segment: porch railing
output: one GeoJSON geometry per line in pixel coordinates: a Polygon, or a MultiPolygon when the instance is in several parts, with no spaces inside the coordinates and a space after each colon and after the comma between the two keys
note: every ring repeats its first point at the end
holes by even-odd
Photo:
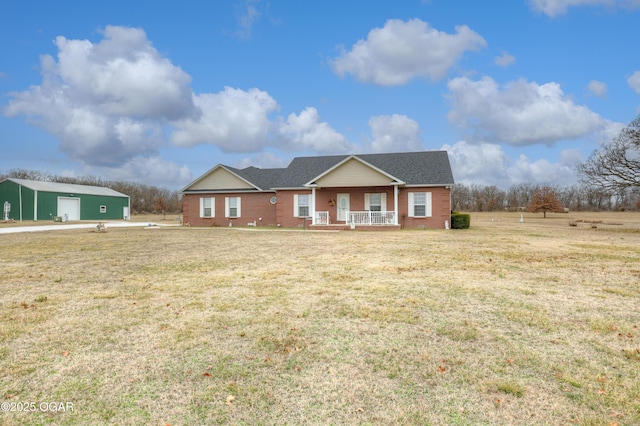
{"type": "Polygon", "coordinates": [[[327,211],[316,211],[315,214],[315,219],[314,223],[317,225],[329,225],[330,223],[330,219],[329,212],[327,211]]]}
{"type": "Polygon", "coordinates": [[[394,225],[396,222],[396,213],[393,211],[349,211],[347,214],[347,225],[394,225]]]}

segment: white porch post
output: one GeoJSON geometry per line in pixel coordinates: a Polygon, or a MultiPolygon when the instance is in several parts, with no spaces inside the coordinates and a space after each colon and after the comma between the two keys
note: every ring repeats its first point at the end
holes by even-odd
{"type": "Polygon", "coordinates": [[[312,186],[311,206],[310,211],[312,219],[312,225],[316,225],[316,216],[315,212],[316,208],[316,190],[315,185],[313,188],[312,186]]]}
{"type": "Polygon", "coordinates": [[[394,225],[398,225],[399,224],[398,219],[399,212],[398,205],[399,193],[398,184],[394,185],[394,213],[395,211],[394,218],[394,225]]]}

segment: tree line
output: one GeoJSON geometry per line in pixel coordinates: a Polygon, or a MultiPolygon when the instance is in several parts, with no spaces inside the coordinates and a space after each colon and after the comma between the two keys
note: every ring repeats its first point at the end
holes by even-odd
{"type": "Polygon", "coordinates": [[[640,210],[640,193],[632,188],[621,188],[614,191],[602,189],[592,185],[580,184],[564,187],[560,186],[538,185],[527,183],[520,183],[512,186],[505,190],[495,186],[455,184],[452,188],[452,209],[458,211],[518,211],[525,210],[531,203],[534,193],[544,188],[550,188],[553,192],[563,208],[575,211],[600,211],[605,210],[609,211],[640,210]]]}
{"type": "Polygon", "coordinates": [[[29,180],[75,184],[106,187],[122,193],[130,197],[131,207],[132,214],[163,213],[178,213],[182,211],[182,198],[179,191],[174,191],[164,188],[137,183],[122,181],[112,181],[93,176],[77,177],[56,176],[45,172],[20,169],[12,169],[6,174],[0,173],[0,181],[7,178],[25,179],[29,180]]]}

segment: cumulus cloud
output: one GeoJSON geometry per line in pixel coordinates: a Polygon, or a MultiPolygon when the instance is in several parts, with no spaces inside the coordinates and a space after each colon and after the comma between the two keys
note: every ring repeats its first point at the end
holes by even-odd
{"type": "Polygon", "coordinates": [[[629,9],[640,8],[640,0],[529,0],[529,4],[533,10],[543,13],[550,17],[554,17],[566,13],[570,7],[579,6],[604,6],[612,9],[617,8],[629,9]]]}
{"type": "Polygon", "coordinates": [[[291,161],[291,158],[284,158],[280,155],[277,155],[271,152],[263,152],[257,155],[249,157],[245,157],[236,163],[235,162],[235,167],[242,169],[251,166],[261,168],[286,168],[291,161]]]}
{"type": "Polygon", "coordinates": [[[46,54],[41,59],[42,84],[32,86],[26,91],[13,93],[4,113],[9,116],[26,116],[28,121],[55,135],[60,141],[60,148],[71,157],[85,164],[103,166],[116,166],[133,156],[154,154],[164,141],[162,126],[170,120],[197,115],[198,111],[193,102],[189,76],[157,52],[141,29],[109,26],[103,32],[103,40],[95,44],[87,40],[70,40],[60,36],[54,40],[58,51],[57,60],[46,54]]]}
{"type": "Polygon", "coordinates": [[[511,55],[506,52],[503,52],[501,56],[496,57],[494,61],[495,64],[503,67],[507,67],[515,62],[515,57],[511,55]]]}
{"type": "Polygon", "coordinates": [[[605,97],[607,94],[607,85],[604,83],[599,81],[593,80],[589,82],[588,86],[588,90],[594,95],[598,97],[605,97]]]}
{"type": "Polygon", "coordinates": [[[627,79],[627,82],[632,89],[637,93],[640,95],[640,71],[636,71],[632,76],[627,79]]]}
{"type": "Polygon", "coordinates": [[[442,149],[447,151],[449,155],[456,182],[468,185],[474,184],[493,185],[505,189],[513,185],[521,183],[546,184],[562,182],[563,185],[570,185],[576,183],[575,167],[584,160],[579,150],[566,150],[561,153],[559,162],[554,163],[544,159],[532,161],[524,155],[520,155],[515,159],[509,158],[500,145],[488,143],[473,144],[465,141],[460,141],[452,145],[445,145],[442,149]]]}
{"type": "Polygon", "coordinates": [[[610,123],[584,106],[576,105],[571,98],[567,97],[557,83],[540,84],[520,80],[508,83],[502,87],[488,76],[476,81],[462,77],[450,80],[448,84],[449,91],[448,95],[452,108],[448,115],[450,122],[469,132],[471,137],[480,140],[492,142],[505,142],[513,145],[552,144],[557,141],[582,137],[601,130],[610,123]]]}
{"type": "Polygon", "coordinates": [[[344,136],[335,130],[325,122],[321,122],[317,109],[312,107],[307,107],[299,114],[291,113],[286,120],[280,120],[278,131],[281,137],[285,149],[298,150],[306,150],[310,149],[318,153],[329,154],[336,154],[353,152],[355,148],[344,136]]]}
{"type": "Polygon", "coordinates": [[[449,71],[467,51],[477,51],[486,46],[486,41],[478,34],[466,26],[455,26],[456,34],[450,34],[434,29],[427,23],[419,19],[413,19],[406,22],[395,19],[387,21],[383,28],[376,28],[370,31],[366,40],[359,40],[349,51],[343,50],[341,54],[330,62],[335,73],[341,76],[350,74],[360,81],[386,86],[403,85],[416,78],[424,78],[436,82],[446,77],[449,71]]]}
{"type": "Polygon", "coordinates": [[[176,128],[170,140],[177,146],[187,147],[205,143],[216,145],[226,152],[250,152],[259,150],[268,143],[268,135],[271,125],[269,114],[278,109],[277,103],[268,93],[255,88],[247,91],[226,87],[222,92],[215,94],[208,94],[194,95],[194,103],[202,113],[196,118],[187,118],[173,123],[176,128]]]}
{"type": "Polygon", "coordinates": [[[418,151],[422,149],[422,144],[419,135],[419,124],[414,120],[404,115],[393,114],[371,117],[368,123],[371,129],[373,139],[371,143],[371,151],[375,153],[391,152],[418,151]]]}
{"type": "Polygon", "coordinates": [[[155,185],[167,187],[174,187],[184,185],[192,181],[193,177],[189,167],[185,165],[181,166],[154,155],[155,156],[145,157],[140,156],[131,158],[127,160],[117,168],[89,167],[85,168],[85,174],[95,175],[96,174],[103,174],[114,180],[132,181],[142,183],[147,183],[151,182],[155,185]]]}
{"type": "Polygon", "coordinates": [[[278,109],[277,102],[266,92],[256,89],[244,90],[227,87],[219,93],[194,94],[191,87],[191,77],[156,50],[142,29],[108,25],[101,33],[102,39],[96,42],[56,37],[57,56],[45,55],[41,57],[42,82],[23,91],[11,93],[3,113],[10,117],[24,116],[28,122],[56,136],[62,151],[85,167],[94,168],[109,176],[135,175],[158,178],[172,176],[178,179],[184,177],[185,170],[177,165],[161,161],[158,155],[160,149],[170,143],[181,148],[205,143],[214,145],[227,152],[258,152],[273,140],[274,123],[268,115],[278,109]],[[160,166],[160,176],[146,170],[145,166],[160,166]]]}

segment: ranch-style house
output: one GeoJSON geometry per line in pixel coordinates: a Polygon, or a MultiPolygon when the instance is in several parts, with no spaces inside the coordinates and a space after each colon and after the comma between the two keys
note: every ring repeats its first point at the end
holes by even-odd
{"type": "Polygon", "coordinates": [[[451,218],[451,188],[454,183],[448,155],[443,151],[322,156],[294,158],[286,168],[266,169],[251,167],[240,169],[218,164],[181,190],[183,197],[183,222],[192,226],[261,226],[306,227],[317,229],[385,229],[416,228],[447,228],[451,218]]]}

